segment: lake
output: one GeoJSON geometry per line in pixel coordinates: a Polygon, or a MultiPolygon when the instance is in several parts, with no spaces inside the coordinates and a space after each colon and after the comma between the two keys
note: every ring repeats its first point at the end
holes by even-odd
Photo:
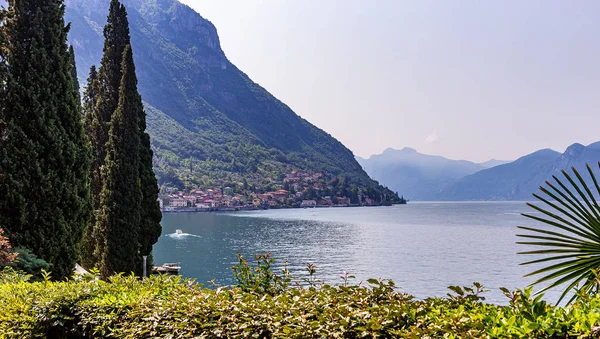
{"type": "MultiPolygon", "coordinates": [[[[507,300],[498,289],[524,287],[533,280],[522,277],[533,268],[520,266],[520,262],[532,259],[515,253],[528,248],[515,244],[518,225],[537,225],[521,215],[522,212],[533,212],[522,202],[457,202],[453,203],[412,203],[388,207],[293,209],[224,213],[172,213],[163,215],[163,234],[154,248],[155,263],[176,262],[182,265],[181,275],[205,284],[213,280],[220,286],[234,284],[231,266],[236,263],[236,252],[251,256],[268,252],[278,259],[278,269],[287,258],[291,272],[298,277],[306,277],[306,263],[315,264],[318,278],[331,283],[339,283],[342,272],[346,271],[356,276],[356,282],[370,278],[382,278],[391,279],[406,292],[420,298],[428,296],[445,296],[449,285],[469,285],[476,280],[491,290],[486,295],[489,302],[506,304],[507,300]],[[181,229],[184,235],[175,235],[175,229],[181,229]]],[[[556,301],[558,292],[548,292],[548,301],[556,301]]]]}

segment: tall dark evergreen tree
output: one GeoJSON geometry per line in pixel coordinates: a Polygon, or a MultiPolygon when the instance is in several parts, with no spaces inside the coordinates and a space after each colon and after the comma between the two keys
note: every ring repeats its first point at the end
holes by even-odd
{"type": "MultiPolygon", "coordinates": [[[[87,81],[87,86],[84,91],[83,102],[84,127],[86,131],[88,139],[92,146],[92,159],[98,159],[98,140],[94,138],[91,127],[95,117],[94,113],[98,101],[99,91],[99,85],[98,74],[95,66],[92,66],[87,81]]],[[[95,213],[92,213],[90,221],[85,231],[82,243],[81,265],[86,268],[90,269],[96,266],[97,259],[94,255],[97,243],[94,232],[95,225],[96,221],[95,217],[95,213]]],[[[99,200],[101,185],[100,168],[95,168],[97,169],[91,172],[91,180],[90,187],[92,199],[92,210],[95,211],[99,209],[99,200]]]]}
{"type": "Polygon", "coordinates": [[[100,211],[100,193],[103,186],[101,169],[104,165],[111,119],[117,107],[119,100],[120,83],[122,78],[122,64],[124,48],[130,43],[129,26],[125,7],[117,0],[111,0],[107,24],[104,29],[104,52],[99,72],[95,74],[95,67],[91,70],[86,94],[84,98],[85,123],[86,133],[93,149],[91,171],[91,192],[94,209],[94,216],[88,228],[83,244],[83,256],[82,261],[85,268],[93,268],[98,259],[94,255],[97,251],[97,243],[101,240],[94,236],[96,224],[96,216],[100,211]]]}
{"type": "Polygon", "coordinates": [[[73,88],[75,92],[75,95],[79,103],[81,101],[80,90],[80,86],[79,81],[77,75],[77,70],[76,65],[75,54],[73,46],[69,46],[70,69],[70,73],[73,83],[73,88]]]}
{"type": "Polygon", "coordinates": [[[139,173],[142,196],[142,200],[140,208],[141,219],[139,239],[141,256],[150,256],[147,265],[151,268],[152,259],[151,255],[152,247],[158,240],[162,232],[162,227],[160,223],[162,219],[162,215],[159,204],[157,200],[159,191],[158,185],[153,168],[153,152],[151,148],[150,138],[146,130],[146,114],[143,107],[141,98],[138,94],[137,106],[138,104],[140,143],[140,169],[139,173]]]}
{"type": "MultiPolygon", "coordinates": [[[[7,135],[7,125],[4,120],[4,98],[6,86],[6,82],[8,77],[6,59],[6,46],[7,40],[5,34],[5,25],[7,12],[3,6],[0,10],[0,165],[1,167],[4,161],[2,148],[6,146],[5,142],[7,135]]],[[[7,192],[3,191],[5,187],[6,176],[2,170],[0,171],[0,194],[6,195],[7,192]]],[[[1,210],[3,206],[0,203],[0,213],[5,212],[1,210]]]]}
{"type": "Polygon", "coordinates": [[[151,253],[153,245],[157,242],[162,232],[162,227],[160,223],[162,219],[162,215],[159,204],[157,200],[159,191],[158,185],[152,165],[153,153],[150,147],[150,136],[145,132],[146,126],[146,119],[141,100],[139,100],[140,124],[141,137],[140,144],[140,185],[142,193],[142,199],[140,209],[141,219],[139,239],[140,245],[140,256],[150,256],[147,264],[150,268],[152,261],[151,253]]]}
{"type": "Polygon", "coordinates": [[[110,7],[108,21],[104,31],[105,39],[104,54],[99,72],[92,66],[83,100],[86,131],[94,149],[91,192],[94,197],[95,220],[86,232],[83,243],[84,253],[82,262],[85,268],[90,268],[99,265],[104,275],[122,271],[140,273],[142,256],[150,256],[153,244],[157,242],[162,230],[160,223],[162,217],[157,200],[158,186],[152,167],[152,153],[149,136],[146,132],[146,117],[141,98],[137,90],[137,79],[131,49],[127,13],[124,6],[116,0],[112,0],[110,7]],[[126,128],[138,138],[136,158],[129,165],[136,161],[138,171],[135,187],[128,187],[121,178],[129,178],[129,173],[124,175],[118,161],[124,155],[119,152],[131,151],[119,146],[119,138],[124,138],[118,128],[126,128]],[[121,211],[129,211],[128,230],[120,230],[115,224],[113,216],[121,211]],[[121,127],[114,120],[118,113],[121,124],[131,123],[130,114],[137,115],[136,125],[121,127]],[[130,194],[140,194],[139,201],[120,192],[127,189],[131,190],[130,194]],[[126,238],[119,238],[118,232],[128,233],[126,238]],[[118,201],[119,209],[111,205],[118,201]]]}
{"type": "Polygon", "coordinates": [[[87,85],[84,92],[83,103],[84,123],[84,127],[91,123],[91,119],[93,119],[94,115],[94,111],[98,101],[99,91],[99,83],[98,74],[95,66],[91,66],[89,74],[87,80],[87,85]]]}
{"type": "Polygon", "coordinates": [[[105,146],[108,141],[109,124],[119,102],[119,96],[122,77],[122,63],[125,47],[130,44],[130,35],[129,26],[126,9],[118,0],[112,0],[110,5],[107,25],[104,27],[104,52],[98,76],[99,84],[99,96],[95,111],[95,120],[94,127],[98,141],[99,151],[98,158],[101,165],[106,156],[105,146]]]}
{"type": "Polygon", "coordinates": [[[89,218],[89,150],[86,144],[80,116],[80,104],[77,100],[70,75],[71,59],[67,44],[68,27],[64,21],[64,5],[62,0],[10,0],[9,5],[9,15],[3,28],[10,38],[6,44],[7,76],[5,92],[2,98],[2,118],[7,126],[0,144],[0,223],[5,229],[14,246],[28,248],[37,256],[52,264],[53,277],[62,278],[71,275],[79,255],[79,245],[89,218]]]}
{"type": "MultiPolygon", "coordinates": [[[[7,13],[6,9],[4,7],[0,7],[0,143],[2,138],[3,132],[6,127],[6,125],[2,119],[1,121],[3,115],[2,110],[3,106],[2,101],[5,90],[7,78],[6,47],[7,40],[5,34],[5,24],[7,13]]],[[[0,172],[0,177],[2,174],[0,172]]]]}
{"type": "Polygon", "coordinates": [[[103,277],[107,277],[115,273],[139,271],[139,246],[138,239],[140,231],[140,206],[142,199],[142,193],[139,184],[140,155],[139,110],[141,100],[137,90],[137,85],[131,47],[127,46],[124,52],[122,66],[123,74],[120,89],[119,104],[112,118],[107,146],[105,164],[103,168],[103,184],[100,203],[101,207],[97,216],[96,232],[98,240],[96,256],[99,260],[99,268],[103,277]]]}
{"type": "MultiPolygon", "coordinates": [[[[6,46],[7,40],[5,34],[5,24],[7,13],[6,9],[0,6],[0,94],[2,93],[5,87],[7,76],[6,51],[6,46]]],[[[1,115],[1,108],[0,106],[0,117],[1,115]]]]}

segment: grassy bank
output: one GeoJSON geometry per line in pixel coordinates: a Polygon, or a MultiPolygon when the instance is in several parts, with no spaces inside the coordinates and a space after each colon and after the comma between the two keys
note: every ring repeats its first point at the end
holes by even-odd
{"type": "Polygon", "coordinates": [[[417,300],[406,294],[398,292],[392,282],[372,280],[362,285],[333,286],[321,285],[288,288],[276,281],[262,287],[245,285],[240,287],[208,289],[178,277],[152,277],[142,281],[134,277],[115,277],[107,282],[90,278],[61,282],[46,281],[30,283],[14,273],[4,274],[0,281],[0,332],[3,338],[84,338],[108,337],[121,338],[341,338],[441,338],[545,338],[594,337],[594,329],[600,322],[600,297],[578,302],[566,308],[551,306],[542,301],[531,299],[528,291],[506,292],[510,297],[510,306],[487,305],[481,298],[481,288],[475,287],[471,290],[455,287],[448,297],[417,300]]]}

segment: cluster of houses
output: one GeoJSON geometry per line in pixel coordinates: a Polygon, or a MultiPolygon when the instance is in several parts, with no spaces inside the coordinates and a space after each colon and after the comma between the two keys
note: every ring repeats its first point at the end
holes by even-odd
{"type": "Polygon", "coordinates": [[[211,209],[222,208],[233,208],[246,206],[248,200],[246,196],[239,194],[234,195],[229,192],[231,188],[225,188],[223,191],[210,189],[205,191],[199,190],[193,190],[189,192],[180,191],[175,194],[171,194],[159,197],[159,202],[161,209],[165,210],[187,208],[211,209]]]}
{"type": "Polygon", "coordinates": [[[319,180],[323,177],[323,173],[311,173],[299,171],[293,171],[287,175],[283,180],[283,185],[288,187],[292,190],[296,192],[300,192],[306,189],[310,186],[314,189],[318,190],[323,188],[319,180]]]}
{"type": "Polygon", "coordinates": [[[323,189],[322,173],[312,173],[293,171],[285,176],[284,180],[279,182],[280,189],[263,193],[254,193],[240,194],[230,187],[226,187],[222,189],[210,189],[206,190],[196,189],[187,192],[181,191],[159,196],[159,205],[163,211],[193,210],[200,211],[218,211],[276,208],[295,207],[334,207],[364,205],[376,205],[374,201],[362,195],[358,195],[358,201],[352,202],[350,198],[344,196],[340,197],[327,196],[309,199],[306,193],[310,188],[314,191],[323,189]]]}

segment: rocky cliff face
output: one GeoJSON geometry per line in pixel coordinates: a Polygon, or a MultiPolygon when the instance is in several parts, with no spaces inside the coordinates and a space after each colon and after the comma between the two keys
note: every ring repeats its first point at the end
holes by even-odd
{"type": "MultiPolygon", "coordinates": [[[[346,176],[354,183],[380,191],[384,189],[370,179],[355,160],[351,151],[328,134],[296,115],[292,110],[254,82],[230,62],[221,48],[219,38],[214,25],[187,6],[173,0],[121,0],[128,10],[134,54],[139,81],[139,89],[147,108],[149,129],[155,152],[155,168],[161,182],[176,182],[193,185],[214,181],[214,176],[239,178],[258,176],[257,170],[263,175],[276,176],[283,170],[295,168],[346,176]]],[[[83,87],[90,66],[99,64],[103,46],[102,32],[110,0],[66,0],[66,20],[72,22],[70,41],[75,47],[79,78],[83,87]]]]}

